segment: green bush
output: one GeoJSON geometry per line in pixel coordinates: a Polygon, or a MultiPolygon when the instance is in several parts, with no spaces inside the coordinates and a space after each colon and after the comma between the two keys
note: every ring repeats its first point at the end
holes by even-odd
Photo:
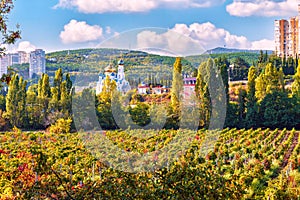
{"type": "Polygon", "coordinates": [[[70,131],[72,120],[70,118],[66,119],[61,118],[57,120],[55,124],[51,125],[49,129],[49,132],[54,133],[69,133],[70,131]]]}

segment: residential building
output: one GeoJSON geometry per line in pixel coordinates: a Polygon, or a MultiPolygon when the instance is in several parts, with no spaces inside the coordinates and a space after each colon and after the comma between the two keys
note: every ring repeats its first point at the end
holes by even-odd
{"type": "Polygon", "coordinates": [[[158,84],[154,86],[146,84],[143,81],[138,87],[138,94],[165,94],[170,92],[170,88],[167,88],[167,87],[160,84],[158,84]]]}
{"type": "Polygon", "coordinates": [[[283,58],[284,57],[292,57],[294,58],[300,55],[300,40],[299,42],[300,36],[299,38],[300,30],[299,32],[300,26],[299,20],[300,18],[300,5],[298,5],[298,16],[292,17],[288,20],[284,19],[279,20],[275,20],[274,25],[274,29],[275,49],[276,55],[283,58]]]}
{"type": "Polygon", "coordinates": [[[282,19],[280,20],[275,20],[275,51],[277,55],[281,57],[288,56],[289,52],[288,50],[289,38],[289,22],[286,20],[282,19]]]}
{"type": "Polygon", "coordinates": [[[195,89],[196,81],[196,77],[186,77],[185,79],[184,77],[183,83],[184,81],[183,88],[183,94],[185,99],[188,99],[194,95],[195,95],[195,89]]]}
{"type": "Polygon", "coordinates": [[[22,64],[29,63],[29,54],[24,51],[18,51],[19,59],[19,64],[22,64]]]}
{"type": "Polygon", "coordinates": [[[0,59],[0,78],[1,78],[3,74],[7,74],[7,70],[9,65],[8,64],[8,57],[7,55],[3,55],[0,59]]]}
{"type": "Polygon", "coordinates": [[[36,49],[36,50],[31,52],[30,54],[29,65],[29,78],[32,78],[34,74],[39,75],[39,76],[46,72],[46,66],[45,51],[41,49],[36,49]]]}
{"type": "Polygon", "coordinates": [[[299,47],[298,49],[299,43],[299,21],[298,17],[291,17],[289,23],[289,27],[288,44],[288,56],[295,57],[297,56],[299,52],[299,47]]]}
{"type": "Polygon", "coordinates": [[[7,53],[8,61],[8,66],[12,66],[16,64],[19,64],[19,54],[17,53],[9,53],[8,55],[7,53]]]}

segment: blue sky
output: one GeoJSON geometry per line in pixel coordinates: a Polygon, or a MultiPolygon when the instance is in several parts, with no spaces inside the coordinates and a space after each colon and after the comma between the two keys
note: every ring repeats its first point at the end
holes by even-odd
{"type": "Polygon", "coordinates": [[[190,37],[195,42],[200,44],[206,49],[222,46],[234,48],[261,49],[272,49],[273,41],[273,25],[275,19],[292,17],[297,14],[297,0],[249,0],[245,1],[237,0],[157,0],[15,0],[15,7],[12,12],[9,19],[11,25],[20,24],[22,35],[22,39],[11,49],[26,50],[28,51],[34,48],[43,48],[48,52],[58,50],[94,47],[102,41],[108,38],[122,34],[122,32],[137,28],[152,27],[157,27],[166,28],[166,33],[158,33],[150,35],[145,33],[140,33],[140,42],[151,46],[153,42],[162,48],[169,42],[176,43],[169,38],[168,29],[190,37]],[[165,43],[163,40],[169,40],[165,43]],[[151,39],[152,35],[155,39],[151,39]]]}

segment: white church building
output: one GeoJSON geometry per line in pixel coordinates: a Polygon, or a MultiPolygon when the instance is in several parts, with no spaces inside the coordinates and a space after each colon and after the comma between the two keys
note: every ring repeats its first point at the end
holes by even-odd
{"type": "Polygon", "coordinates": [[[99,79],[97,83],[96,90],[96,92],[97,96],[100,92],[101,93],[104,83],[105,78],[108,76],[109,76],[111,81],[115,81],[117,85],[117,90],[124,94],[125,93],[132,89],[131,88],[129,83],[125,78],[124,65],[124,61],[122,60],[121,59],[118,63],[118,70],[117,70],[110,64],[105,68],[104,73],[100,73],[99,75],[99,79]]]}

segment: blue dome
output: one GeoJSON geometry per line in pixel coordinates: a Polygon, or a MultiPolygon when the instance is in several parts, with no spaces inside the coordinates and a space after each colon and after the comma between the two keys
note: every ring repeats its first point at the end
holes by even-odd
{"type": "Polygon", "coordinates": [[[99,73],[99,77],[104,77],[106,76],[102,73],[99,73]]]}
{"type": "Polygon", "coordinates": [[[121,59],[120,61],[119,59],[118,65],[124,65],[124,61],[121,59]]]}

